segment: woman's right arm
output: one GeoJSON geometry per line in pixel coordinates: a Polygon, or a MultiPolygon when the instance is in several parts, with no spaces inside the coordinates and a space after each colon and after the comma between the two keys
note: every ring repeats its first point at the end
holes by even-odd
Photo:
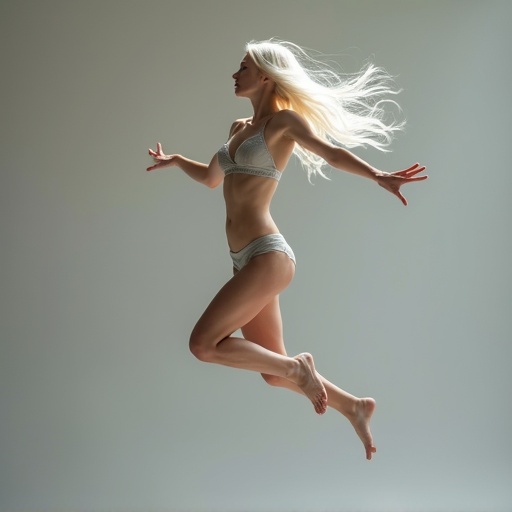
{"type": "Polygon", "coordinates": [[[181,169],[189,176],[195,180],[211,188],[217,187],[224,180],[224,174],[218,162],[217,154],[213,157],[209,165],[197,162],[184,157],[178,154],[170,155],[164,154],[160,143],[158,143],[156,151],[149,149],[149,154],[155,161],[155,165],[148,167],[146,171],[150,171],[167,167],[177,166],[181,169]]]}

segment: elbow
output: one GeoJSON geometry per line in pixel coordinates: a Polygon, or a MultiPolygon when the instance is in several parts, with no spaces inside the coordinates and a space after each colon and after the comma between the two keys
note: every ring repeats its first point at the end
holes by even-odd
{"type": "Polygon", "coordinates": [[[206,181],[206,185],[211,189],[213,189],[217,187],[223,182],[224,178],[224,172],[219,169],[214,169],[214,172],[209,172],[206,181]]]}
{"type": "Polygon", "coordinates": [[[211,178],[209,178],[203,181],[204,185],[211,189],[218,187],[223,180],[221,179],[211,178]]]}
{"type": "Polygon", "coordinates": [[[323,151],[316,153],[319,156],[330,166],[339,170],[343,163],[344,156],[342,148],[335,146],[331,144],[325,144],[323,151]]]}

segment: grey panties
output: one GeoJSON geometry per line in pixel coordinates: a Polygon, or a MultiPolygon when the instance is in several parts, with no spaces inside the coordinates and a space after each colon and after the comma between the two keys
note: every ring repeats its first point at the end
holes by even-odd
{"type": "Polygon", "coordinates": [[[263,236],[254,240],[238,252],[229,251],[233,261],[233,265],[236,270],[240,270],[254,257],[266,253],[274,251],[282,252],[286,253],[293,262],[296,263],[295,256],[291,248],[281,234],[277,233],[263,236]]]}

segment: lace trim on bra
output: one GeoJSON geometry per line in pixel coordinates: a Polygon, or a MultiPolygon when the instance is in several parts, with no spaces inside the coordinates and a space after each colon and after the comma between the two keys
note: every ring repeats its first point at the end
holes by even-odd
{"type": "Polygon", "coordinates": [[[245,166],[233,165],[228,168],[224,170],[225,176],[236,173],[247,174],[269,178],[275,179],[276,181],[280,180],[282,173],[277,170],[269,169],[258,167],[245,166]]]}

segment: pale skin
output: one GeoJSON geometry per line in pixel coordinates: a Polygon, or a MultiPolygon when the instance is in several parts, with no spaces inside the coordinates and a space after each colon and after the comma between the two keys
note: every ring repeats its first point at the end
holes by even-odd
{"type": "MultiPolygon", "coordinates": [[[[369,461],[376,450],[370,428],[370,420],[375,408],[375,401],[371,398],[358,398],[337,387],[317,372],[312,356],[307,352],[290,358],[285,348],[278,295],[290,284],[295,272],[295,265],[285,253],[270,252],[255,257],[229,280],[213,299],[193,329],[190,339],[190,350],[199,360],[252,371],[259,372],[268,384],[288,389],[307,396],[318,414],[323,414],[329,406],[339,412],[349,420],[364,446],[366,457],[369,461]],[[238,329],[242,330],[243,338],[231,336],[238,329]]],[[[245,55],[237,72],[233,76],[236,96],[249,99],[253,109],[253,117],[235,121],[231,128],[228,142],[230,155],[234,157],[242,142],[257,133],[265,122],[265,141],[278,170],[284,170],[296,143],[318,155],[334,168],[371,179],[398,198],[405,206],[407,202],[400,190],[402,185],[426,179],[426,175],[416,176],[426,168],[416,164],[407,169],[389,173],[380,171],[348,151],[334,146],[314,135],[305,121],[291,110],[278,110],[273,81],[259,70],[249,55],[245,55]]],[[[239,251],[256,238],[279,231],[270,214],[270,204],[277,186],[277,180],[244,174],[232,174],[225,177],[215,154],[208,165],[194,161],[177,154],[165,154],[159,142],[155,150],[148,150],[155,162],[147,171],[177,166],[193,179],[211,188],[215,188],[222,183],[226,207],[226,229],[228,244],[233,252],[239,251]]]]}

